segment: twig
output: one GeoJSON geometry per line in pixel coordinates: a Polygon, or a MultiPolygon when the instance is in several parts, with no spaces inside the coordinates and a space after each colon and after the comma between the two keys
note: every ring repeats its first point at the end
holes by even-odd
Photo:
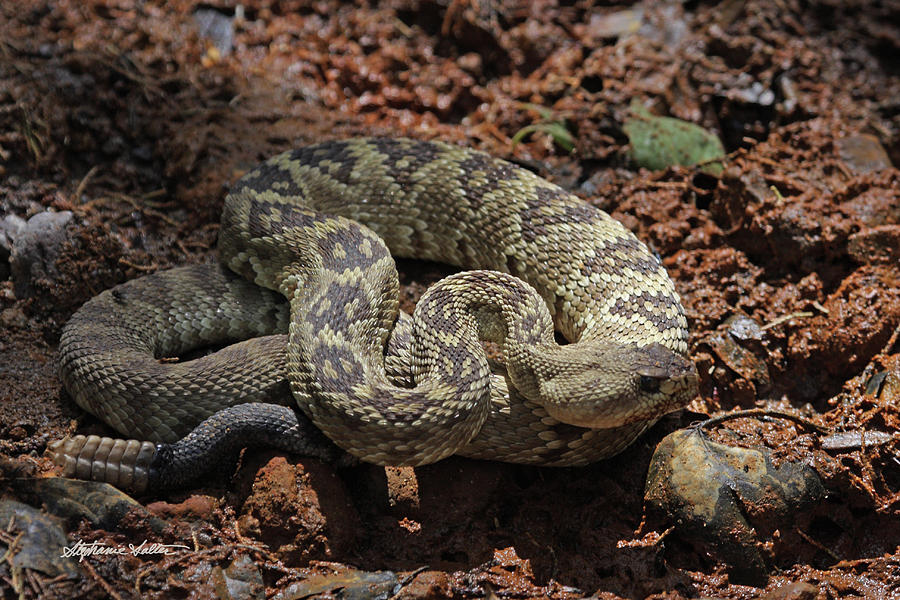
{"type": "Polygon", "coordinates": [[[687,182],[681,181],[649,181],[645,183],[648,187],[666,189],[686,189],[690,186],[687,182]]]}
{"type": "Polygon", "coordinates": [[[830,549],[825,546],[819,542],[815,540],[798,528],[796,528],[797,533],[805,540],[809,543],[827,554],[836,562],[842,562],[842,559],[830,549]]]}
{"type": "Polygon", "coordinates": [[[888,341],[882,350],[880,355],[888,355],[894,346],[900,338],[900,324],[898,324],[888,341]]]}
{"type": "MultiPolygon", "coordinates": [[[[167,215],[149,206],[145,206],[136,200],[124,194],[110,194],[112,195],[100,197],[82,206],[86,209],[91,208],[95,204],[108,205],[108,200],[113,200],[127,203],[135,210],[146,216],[158,218],[173,227],[179,227],[179,223],[167,215]]],[[[157,192],[152,192],[141,199],[152,198],[157,192]]]]}
{"type": "Polygon", "coordinates": [[[92,578],[99,583],[102,588],[107,592],[107,594],[116,600],[122,600],[121,596],[115,592],[115,590],[98,574],[96,572],[89,562],[82,562],[85,569],[92,578]]]}
{"type": "Polygon", "coordinates": [[[95,175],[99,168],[99,165],[95,165],[88,171],[79,183],[74,193],[72,200],[72,204],[78,204],[81,197],[87,184],[91,178],[95,175]]]}
{"type": "Polygon", "coordinates": [[[396,592],[388,600],[396,600],[404,595],[404,588],[415,579],[418,574],[425,571],[430,567],[427,566],[422,566],[409,573],[399,581],[396,592]]]}
{"type": "Polygon", "coordinates": [[[135,269],[139,271],[146,272],[152,271],[158,268],[158,264],[146,265],[139,265],[122,257],[118,259],[119,264],[135,269]]]}
{"type": "MultiPolygon", "coordinates": [[[[793,178],[772,173],[770,174],[764,174],[763,177],[770,185],[779,184],[784,188],[790,189],[792,192],[801,193],[810,187],[809,185],[805,185],[793,178]]],[[[781,201],[785,198],[782,196],[781,201]]]]}
{"type": "Polygon", "coordinates": [[[766,417],[785,419],[798,423],[814,430],[820,433],[827,434],[833,433],[831,429],[816,424],[804,417],[795,414],[782,411],[765,409],[748,409],[724,414],[710,418],[696,425],[697,428],[702,428],[721,423],[730,420],[741,418],[766,417]]]}
{"type": "Polygon", "coordinates": [[[795,318],[808,318],[814,316],[814,313],[807,311],[800,311],[779,317],[768,323],[760,327],[760,331],[764,331],[770,329],[795,318]]]}
{"type": "Polygon", "coordinates": [[[156,217],[173,227],[178,227],[180,224],[170,217],[159,211],[149,206],[143,206],[134,199],[124,194],[116,194],[113,197],[129,203],[134,209],[146,215],[156,217]]]}
{"type": "Polygon", "coordinates": [[[46,587],[42,578],[38,576],[37,572],[29,568],[24,571],[32,589],[36,592],[36,597],[46,597],[46,587]]]}

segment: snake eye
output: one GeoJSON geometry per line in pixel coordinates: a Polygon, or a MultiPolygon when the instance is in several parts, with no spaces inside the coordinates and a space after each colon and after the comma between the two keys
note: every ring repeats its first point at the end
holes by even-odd
{"type": "Polygon", "coordinates": [[[660,379],[651,376],[641,375],[639,384],[642,391],[650,393],[655,393],[659,391],[660,385],[660,379]]]}

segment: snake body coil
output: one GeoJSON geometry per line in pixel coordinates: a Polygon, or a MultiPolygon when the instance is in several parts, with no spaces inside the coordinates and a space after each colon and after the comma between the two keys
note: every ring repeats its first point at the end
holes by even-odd
{"type": "Polygon", "coordinates": [[[78,404],[126,435],[163,444],[155,452],[132,450],[125,461],[113,442],[79,437],[52,447],[56,458],[75,474],[139,486],[182,482],[217,441],[247,425],[234,444],[263,440],[304,452],[317,429],[350,455],[379,464],[425,464],[453,454],[531,464],[578,465],[618,453],[661,415],[683,406],[696,392],[696,371],[687,354],[687,324],[674,287],[657,258],[629,231],[605,213],[526,170],[478,152],[441,143],[396,139],[356,139],[315,145],[276,156],[245,175],[226,199],[219,242],[221,265],[189,266],[144,277],[103,293],[86,303],[65,327],[60,345],[62,381],[78,404]],[[398,280],[391,253],[470,268],[433,285],[418,303],[412,319],[398,313],[398,280]],[[253,337],[196,360],[173,363],[158,361],[202,345],[219,345],[253,337]],[[504,369],[491,368],[480,341],[494,340],[503,350],[504,369]],[[553,325],[571,343],[560,345],[554,340],[553,325]],[[288,384],[302,415],[289,408],[288,384]],[[206,418],[202,435],[191,431],[206,418]]]}

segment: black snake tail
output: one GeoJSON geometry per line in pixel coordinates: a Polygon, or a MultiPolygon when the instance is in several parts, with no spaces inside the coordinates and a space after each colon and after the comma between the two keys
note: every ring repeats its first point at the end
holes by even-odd
{"type": "Polygon", "coordinates": [[[202,422],[187,436],[175,443],[159,444],[91,435],[80,435],[53,442],[48,446],[49,454],[54,463],[63,468],[62,476],[103,482],[138,493],[148,490],[181,487],[212,469],[215,464],[209,457],[229,456],[245,446],[265,446],[300,455],[318,458],[328,462],[341,462],[347,456],[317,429],[306,417],[289,407],[262,403],[249,403],[230,407],[214,414],[202,422]]]}

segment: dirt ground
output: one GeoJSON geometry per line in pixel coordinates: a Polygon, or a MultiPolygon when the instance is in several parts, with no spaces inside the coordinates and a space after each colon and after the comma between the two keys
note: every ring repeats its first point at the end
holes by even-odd
{"type": "MultiPolygon", "coordinates": [[[[145,541],[189,546],[171,554],[89,556],[68,574],[0,559],[3,598],[188,598],[300,597],[391,598],[900,598],[900,170],[900,4],[889,1],[649,2],[637,5],[583,1],[394,0],[386,3],[85,0],[76,2],[25,0],[0,4],[0,218],[72,211],[60,244],[39,269],[16,274],[6,253],[0,255],[0,481],[3,498],[42,508],[47,498],[32,487],[54,471],[42,454],[48,442],[70,433],[114,433],[75,407],[56,375],[56,351],[61,327],[82,302],[116,283],[179,264],[213,259],[220,207],[230,184],[260,160],[292,146],[357,135],[403,135],[465,144],[517,162],[588,199],[620,220],[661,256],[684,302],[691,328],[691,354],[701,374],[701,394],[685,411],[666,417],[619,457],[585,468],[543,469],[456,459],[417,469],[349,468],[263,451],[246,451],[236,472],[220,473],[190,490],[150,493],[112,523],[73,517],[63,522],[68,540],[122,547],[145,541]],[[711,438],[735,447],[768,448],[776,463],[812,466],[827,492],[814,503],[756,526],[754,542],[768,575],[754,586],[736,580],[726,555],[675,521],[649,514],[643,499],[651,453],[665,435],[709,416],[752,407],[789,412],[808,421],[752,417],[711,426],[711,438]],[[719,135],[729,155],[718,178],[687,166],[650,171],[634,165],[623,125],[635,100],[653,113],[692,121],[719,135]],[[574,144],[572,152],[541,128],[514,146],[511,138],[524,127],[562,121],[574,144]]],[[[440,265],[400,262],[407,309],[428,284],[451,271],[440,265]]],[[[0,546],[21,548],[21,535],[12,519],[0,523],[0,546]]]]}

